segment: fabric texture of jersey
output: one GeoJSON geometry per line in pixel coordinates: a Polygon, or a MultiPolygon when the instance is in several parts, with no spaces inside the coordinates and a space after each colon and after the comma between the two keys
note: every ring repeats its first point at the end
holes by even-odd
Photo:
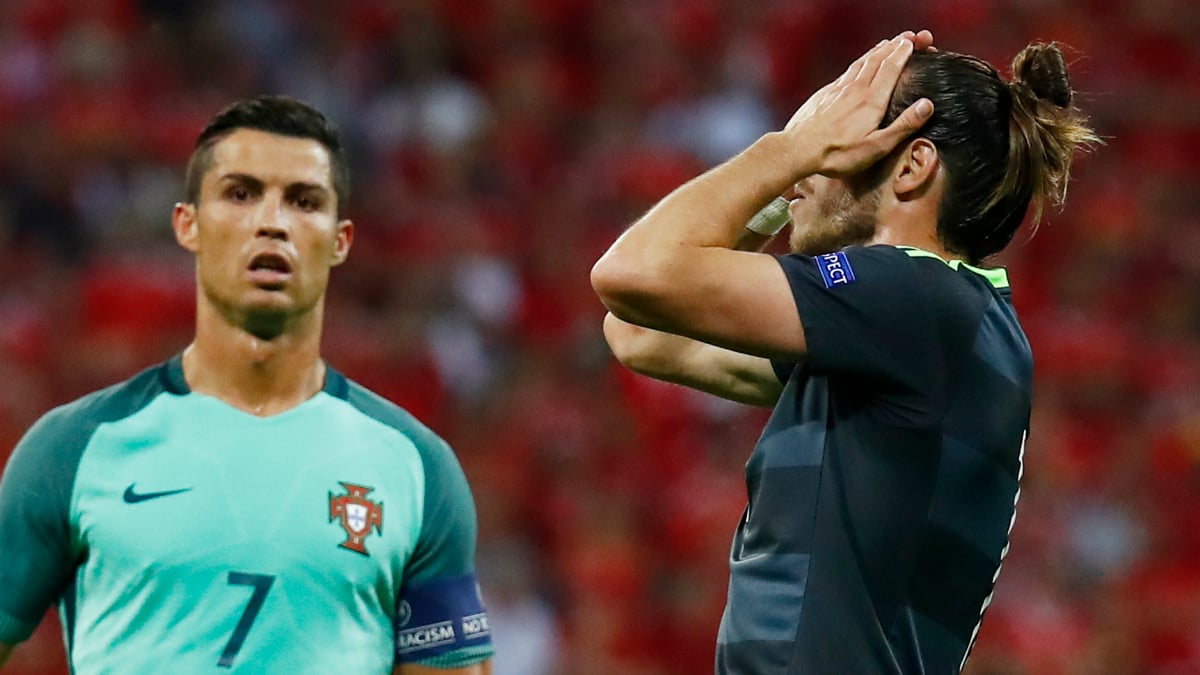
{"type": "Polygon", "coordinates": [[[456,666],[483,660],[493,652],[474,575],[475,510],[466,480],[449,446],[406,412],[330,370],[323,392],[287,412],[261,419],[187,388],[179,356],[129,380],[47,413],[18,444],[0,485],[0,641],[17,642],[27,637],[51,603],[59,600],[69,658],[75,673],[390,673],[396,660],[456,666]],[[406,624],[416,613],[452,623],[452,634],[397,655],[397,633],[421,627],[406,624]],[[452,582],[459,600],[428,608],[424,588],[452,582]]]}
{"type": "Polygon", "coordinates": [[[785,388],[746,466],[749,503],[732,545],[729,595],[719,634],[716,669],[719,674],[944,674],[960,672],[992,593],[1014,518],[1031,403],[1032,355],[1013,308],[1004,270],[980,270],[915,249],[873,246],[850,248],[830,256],[787,255],[778,259],[791,285],[807,341],[807,358],[798,364],[773,363],[785,388]]]}

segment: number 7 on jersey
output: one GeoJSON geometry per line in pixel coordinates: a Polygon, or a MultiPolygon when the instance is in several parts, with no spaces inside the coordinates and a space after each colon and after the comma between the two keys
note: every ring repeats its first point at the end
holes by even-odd
{"type": "Polygon", "coordinates": [[[243,585],[253,587],[253,592],[233,632],[222,653],[217,665],[223,668],[231,668],[234,661],[244,642],[251,627],[263,605],[275,578],[273,575],[266,575],[231,571],[228,575],[228,585],[243,585]]]}

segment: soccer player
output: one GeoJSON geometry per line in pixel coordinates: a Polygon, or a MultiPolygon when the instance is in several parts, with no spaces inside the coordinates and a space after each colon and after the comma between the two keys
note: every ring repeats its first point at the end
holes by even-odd
{"type": "Polygon", "coordinates": [[[51,602],[58,601],[73,673],[376,673],[480,675],[490,672],[492,650],[487,618],[475,577],[476,513],[465,475],[448,445],[413,417],[328,367],[319,354],[324,302],[330,270],[347,259],[355,227],[340,215],[348,193],[347,169],[337,132],[321,113],[291,98],[264,97],[234,104],[217,115],[201,133],[187,170],[186,201],[173,209],[175,238],[196,258],[197,312],[195,339],[181,354],[132,378],[45,414],[19,442],[0,483],[0,661],[33,630],[51,602]]]}
{"type": "Polygon", "coordinates": [[[1072,155],[1097,139],[1075,107],[1061,51],[1054,45],[1029,45],[1015,58],[1012,82],[975,57],[931,49],[932,36],[926,30],[879,43],[804,103],[781,131],[766,134],[741,153],[673,191],[620,236],[593,268],[592,284],[609,310],[604,330],[617,359],[636,371],[733,399],[774,408],[745,468],[749,502],[733,540],[727,605],[719,631],[715,671],[740,674],[957,673],[970,651],[1007,547],[1014,517],[1031,406],[1032,358],[1014,311],[1006,271],[980,265],[1007,245],[1033,203],[1064,198],[1072,155]],[[763,241],[791,218],[790,256],[759,253],[763,241]],[[791,203],[771,206],[781,194],[791,203]]]}

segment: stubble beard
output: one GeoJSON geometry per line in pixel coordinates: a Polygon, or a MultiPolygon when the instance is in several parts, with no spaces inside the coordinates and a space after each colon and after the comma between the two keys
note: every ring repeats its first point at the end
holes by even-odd
{"type": "Polygon", "coordinates": [[[210,284],[201,282],[202,290],[207,301],[222,321],[243,331],[264,342],[270,342],[281,336],[294,326],[300,317],[313,309],[317,302],[300,308],[288,307],[285,302],[277,305],[267,302],[248,302],[243,298],[232,297],[229,293],[210,284]]]}
{"type": "Polygon", "coordinates": [[[847,190],[840,191],[835,194],[822,196],[817,205],[815,218],[802,225],[793,224],[789,240],[790,247],[793,253],[815,256],[832,252],[851,246],[866,244],[876,235],[878,228],[877,214],[881,193],[877,188],[858,196],[847,190]]]}

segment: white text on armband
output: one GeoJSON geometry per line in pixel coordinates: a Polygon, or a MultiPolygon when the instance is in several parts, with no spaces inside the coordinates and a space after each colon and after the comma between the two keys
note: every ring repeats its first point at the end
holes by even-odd
{"type": "Polygon", "coordinates": [[[435,647],[456,641],[456,636],[452,622],[446,621],[430,625],[418,627],[401,631],[397,634],[397,651],[401,654],[435,647]]]}
{"type": "Polygon", "coordinates": [[[825,286],[830,289],[840,286],[847,285],[854,282],[856,278],[846,254],[841,251],[816,256],[814,259],[822,276],[825,286]]]}
{"type": "MultiPolygon", "coordinates": [[[[397,652],[401,654],[409,653],[455,643],[459,639],[452,621],[446,621],[399,631],[397,635],[397,652]]],[[[486,612],[462,617],[460,624],[462,640],[466,641],[490,637],[490,626],[486,612]]]]}
{"type": "Polygon", "coordinates": [[[466,640],[476,639],[490,636],[490,628],[486,612],[464,617],[461,622],[463,637],[466,640]]]}

